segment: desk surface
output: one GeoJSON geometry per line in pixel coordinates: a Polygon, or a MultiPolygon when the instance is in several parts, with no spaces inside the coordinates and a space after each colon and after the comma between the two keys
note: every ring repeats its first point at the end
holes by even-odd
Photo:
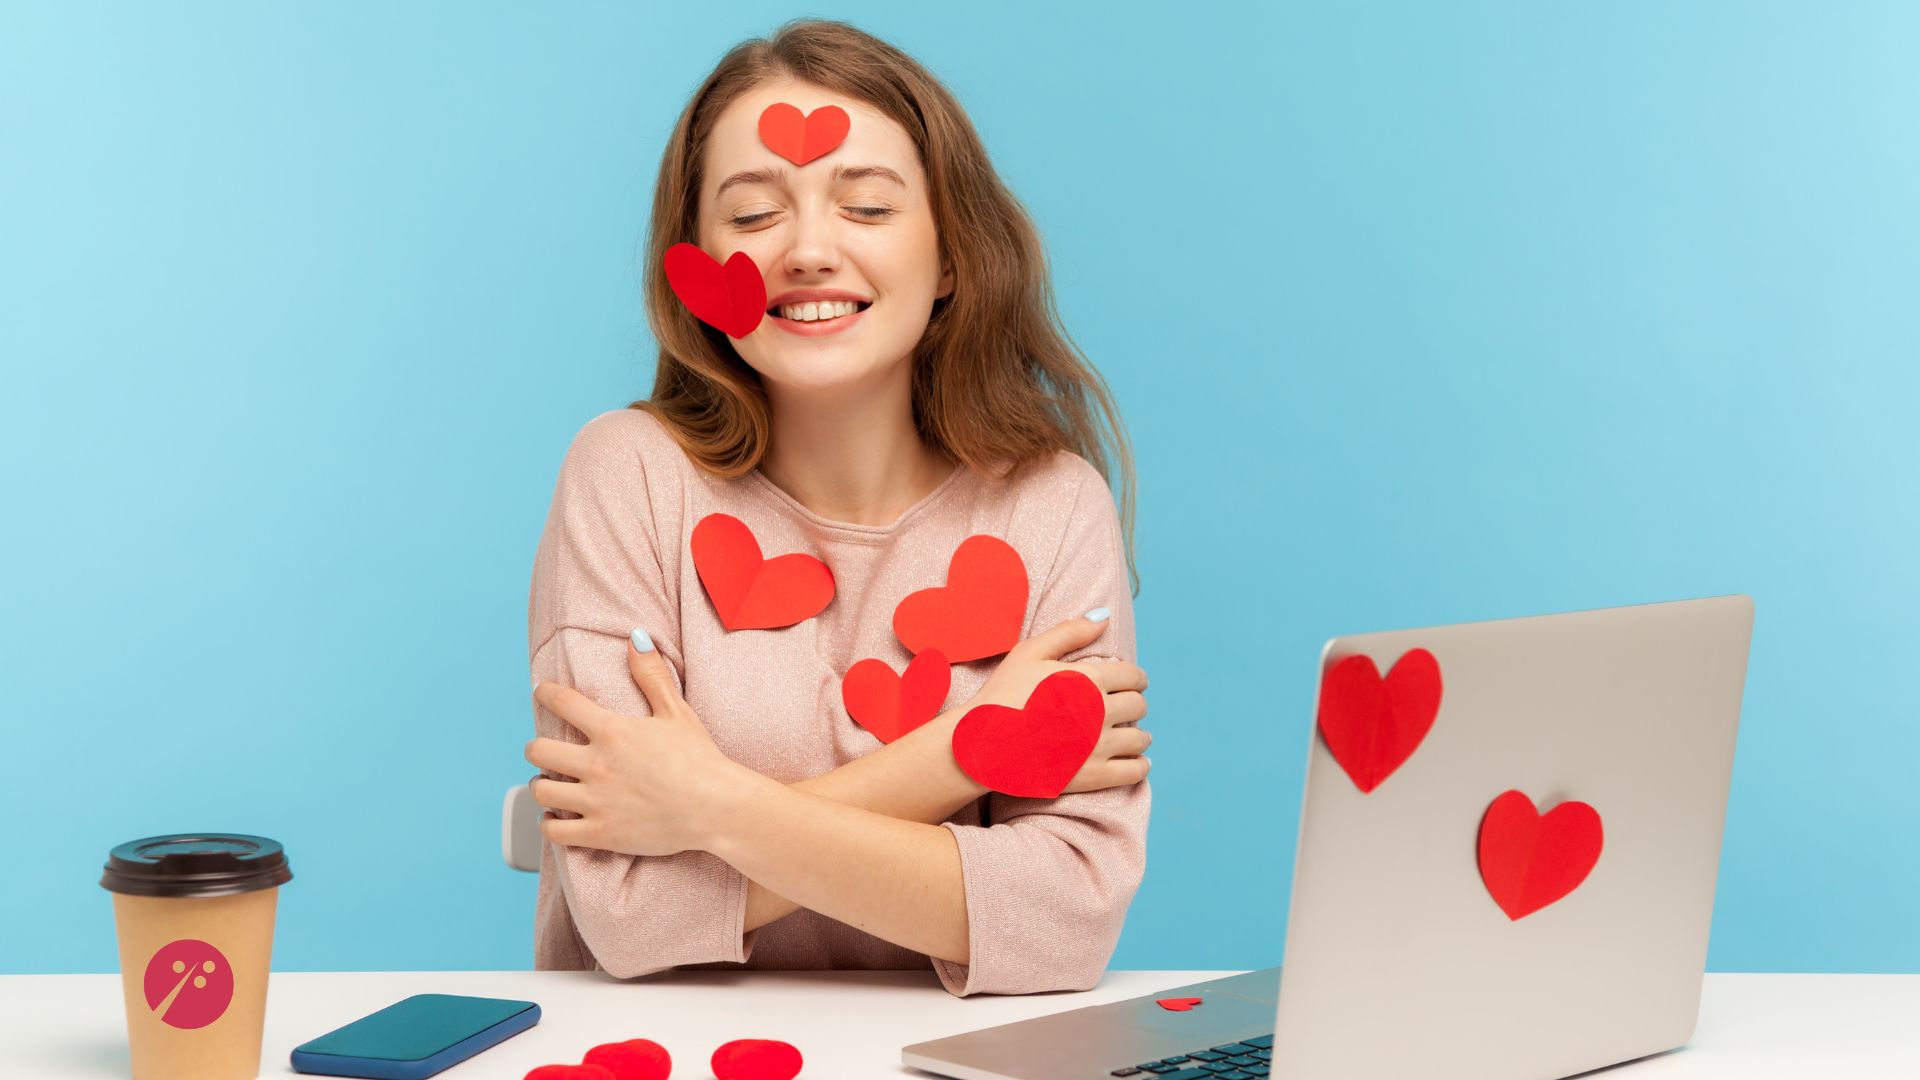
{"type": "MultiPolygon", "coordinates": [[[[675,1077],[708,1077],[707,1057],[721,1042],[748,1037],[782,1038],[800,1048],[808,1064],[801,1078],[927,1077],[900,1064],[900,1046],[1006,1022],[1144,994],[1233,972],[1113,971],[1093,990],[1081,993],[955,999],[941,989],[931,972],[672,972],[622,983],[598,972],[274,972],[270,982],[261,1076],[296,1076],[288,1061],[292,1047],[414,993],[445,993],[532,1000],[543,1008],[537,1026],[439,1075],[454,1080],[519,1077],[539,1064],[576,1063],[591,1045],[631,1038],[653,1038],[675,1056],[675,1077]]],[[[1697,1033],[1689,1047],[1587,1076],[1624,1080],[1687,1078],[1909,1080],[1920,1076],[1920,975],[1810,975],[1708,974],[1697,1033]]],[[[0,1074],[50,1080],[127,1077],[130,1071],[118,974],[0,976],[0,1074]]]]}

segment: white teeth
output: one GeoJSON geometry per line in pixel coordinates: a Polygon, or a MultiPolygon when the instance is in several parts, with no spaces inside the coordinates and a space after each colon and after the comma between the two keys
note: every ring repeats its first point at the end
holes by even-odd
{"type": "Polygon", "coordinates": [[[858,308],[857,303],[845,301],[820,301],[781,305],[780,312],[782,317],[795,321],[821,321],[853,314],[858,308]]]}

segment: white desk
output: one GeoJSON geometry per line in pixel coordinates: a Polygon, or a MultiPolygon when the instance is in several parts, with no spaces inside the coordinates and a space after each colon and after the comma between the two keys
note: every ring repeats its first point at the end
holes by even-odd
{"type": "MultiPolygon", "coordinates": [[[[800,1047],[807,1063],[801,1080],[857,1080],[864,1077],[927,1077],[900,1064],[900,1046],[990,1025],[1148,993],[1233,972],[1116,971],[1085,993],[955,999],[941,989],[931,972],[671,972],[623,983],[598,972],[472,972],[273,973],[269,989],[262,1076],[296,1076],[288,1061],[293,1046],[414,993],[449,993],[536,1001],[543,1011],[537,1026],[438,1075],[454,1080],[518,1079],[538,1064],[577,1063],[589,1047],[604,1042],[650,1037],[670,1050],[678,1080],[708,1078],[707,1057],[719,1044],[739,1037],[780,1038],[800,1047]]],[[[1709,974],[1698,1031],[1689,1047],[1591,1075],[1610,1079],[1737,1078],[1741,1080],[1913,1080],[1920,1077],[1920,975],[1795,975],[1709,974]]],[[[0,976],[0,1076],[52,1080],[127,1077],[130,1071],[118,974],[0,976]]]]}

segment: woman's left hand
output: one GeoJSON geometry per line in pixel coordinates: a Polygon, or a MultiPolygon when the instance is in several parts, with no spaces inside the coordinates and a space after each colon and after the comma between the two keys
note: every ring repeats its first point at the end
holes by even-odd
{"type": "Polygon", "coordinates": [[[642,654],[630,645],[626,651],[631,674],[653,710],[652,716],[624,716],[603,708],[572,687],[544,681],[533,691],[536,701],[580,730],[589,739],[585,745],[537,736],[526,745],[525,760],[544,769],[578,779],[570,782],[536,777],[529,786],[536,801],[547,808],[577,812],[582,817],[565,819],[543,813],[540,827],[543,837],[566,846],[603,849],[634,855],[664,855],[708,847],[716,811],[745,768],[725,757],[676,687],[667,664],[656,649],[642,654]]]}

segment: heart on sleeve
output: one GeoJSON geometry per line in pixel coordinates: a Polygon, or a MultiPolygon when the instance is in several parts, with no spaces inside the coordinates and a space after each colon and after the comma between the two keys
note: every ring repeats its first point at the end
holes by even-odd
{"type": "Polygon", "coordinates": [[[1059,797],[1095,749],[1105,726],[1105,696],[1085,673],[1070,670],[1053,673],[1036,686],[1021,709],[986,703],[969,710],[956,725],[951,741],[955,758],[963,772],[990,790],[1018,797],[1049,799],[1059,797]]]}
{"type": "Polygon", "coordinates": [[[904,674],[898,674],[884,661],[874,658],[863,659],[851,667],[843,679],[843,702],[853,720],[885,743],[890,743],[921,726],[937,715],[950,690],[951,672],[948,662],[938,650],[930,649],[915,656],[906,667],[904,674]]]}
{"type": "Polygon", "coordinates": [[[709,513],[696,524],[690,540],[696,572],[727,630],[770,629],[792,625],[815,616],[833,600],[835,586],[831,571],[819,558],[803,553],[791,553],[764,560],[757,540],[745,522],[725,513],[709,513]]]}
{"type": "Polygon", "coordinates": [[[1371,657],[1363,655],[1348,656],[1335,663],[1323,677],[1318,710],[1318,727],[1331,753],[1363,794],[1372,792],[1411,757],[1433,726],[1442,696],[1441,670],[1436,659],[1426,649],[1414,648],[1399,658],[1383,681],[1371,657]]]}
{"type": "Polygon", "coordinates": [[[1521,791],[1510,790],[1495,798],[1483,817],[1478,838],[1478,864],[1487,890],[1509,919],[1516,921],[1565,897],[1583,883],[1597,863],[1603,848],[1603,829],[1600,815],[1589,803],[1564,801],[1542,816],[1532,800],[1521,791]]]}
{"type": "Polygon", "coordinates": [[[916,591],[902,600],[895,610],[893,624],[897,637],[913,654],[936,648],[953,664],[991,657],[1006,652],[1018,643],[1028,597],[1028,577],[1019,553],[1004,540],[985,534],[968,537],[959,545],[950,561],[946,585],[916,591]]]}

